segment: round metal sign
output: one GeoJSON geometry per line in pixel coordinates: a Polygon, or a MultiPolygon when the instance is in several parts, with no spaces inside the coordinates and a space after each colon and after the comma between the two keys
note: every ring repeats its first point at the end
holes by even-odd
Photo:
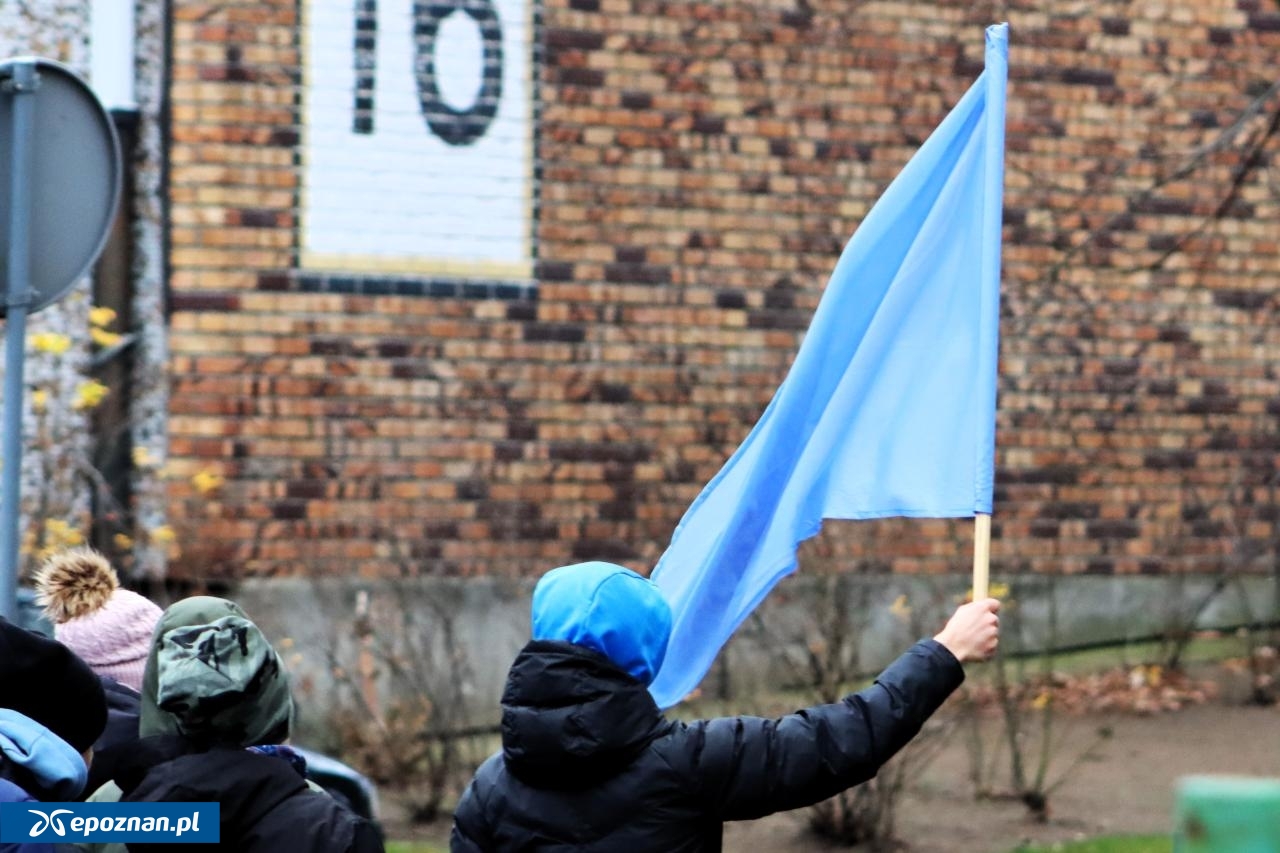
{"type": "MultiPolygon", "coordinates": [[[[120,146],[111,117],[85,82],[71,69],[47,58],[19,57],[0,62],[0,223],[9,222],[12,200],[13,111],[15,98],[34,98],[34,107],[28,144],[31,149],[29,243],[29,287],[32,294],[28,312],[35,312],[58,300],[88,272],[105,245],[121,194],[122,172],[120,146]],[[14,65],[34,62],[36,75],[34,86],[26,93],[14,92],[14,65]]],[[[8,292],[9,232],[0,228],[0,293],[8,292]]],[[[0,316],[6,311],[0,298],[0,316]]]]}

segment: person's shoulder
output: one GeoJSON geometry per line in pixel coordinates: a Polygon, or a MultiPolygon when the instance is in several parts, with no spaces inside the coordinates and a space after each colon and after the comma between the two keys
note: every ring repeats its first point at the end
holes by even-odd
{"type": "Polygon", "coordinates": [[[685,720],[666,721],[655,735],[650,744],[650,750],[665,751],[693,748],[697,748],[709,732],[721,728],[735,728],[744,722],[755,718],[744,716],[726,716],[728,717],[707,718],[684,721],[685,720]]]}
{"type": "Polygon", "coordinates": [[[119,802],[122,798],[123,794],[122,790],[114,780],[109,780],[86,798],[86,802],[97,802],[112,803],[119,802]]]}
{"type": "Polygon", "coordinates": [[[277,791],[250,802],[243,799],[221,802],[220,812],[223,825],[223,844],[245,853],[274,853],[281,850],[288,850],[294,853],[349,853],[371,849],[360,840],[368,837],[371,830],[378,837],[370,822],[346,808],[327,793],[302,786],[283,796],[277,791]]]}
{"type": "Polygon", "coordinates": [[[494,791],[504,789],[512,782],[501,751],[491,755],[478,766],[459,803],[459,810],[476,809],[484,810],[490,801],[494,791]]]}
{"type": "Polygon", "coordinates": [[[272,824],[282,831],[282,836],[298,842],[295,849],[320,850],[360,850],[367,849],[361,839],[367,836],[374,825],[333,798],[328,792],[305,785],[280,802],[272,811],[261,816],[260,821],[272,824]],[[303,836],[296,835],[303,826],[311,829],[302,830],[303,836]],[[309,843],[301,843],[304,837],[309,843]]]}
{"type": "Polygon", "coordinates": [[[502,751],[498,751],[487,758],[481,763],[475,772],[474,779],[478,781],[482,780],[487,783],[491,783],[508,773],[502,751]]]}
{"type": "Polygon", "coordinates": [[[665,770],[682,777],[688,775],[707,746],[709,729],[722,720],[704,719],[689,721],[671,720],[664,718],[638,759],[650,772],[665,770]]]}
{"type": "Polygon", "coordinates": [[[109,709],[136,711],[140,709],[141,695],[139,691],[109,676],[99,675],[99,677],[109,709]]]}

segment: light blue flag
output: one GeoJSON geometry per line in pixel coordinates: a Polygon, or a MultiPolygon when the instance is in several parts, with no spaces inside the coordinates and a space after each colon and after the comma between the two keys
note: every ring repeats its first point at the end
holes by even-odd
{"type": "Polygon", "coordinates": [[[985,71],[895,179],[859,227],[840,258],[788,376],[747,438],[687,511],[651,577],[672,605],[675,626],[664,664],[650,689],[660,707],[672,707],[697,686],[727,639],[781,578],[795,571],[797,545],[818,533],[824,518],[959,517],[991,512],[992,503],[1008,24],[987,28],[985,71]]]}

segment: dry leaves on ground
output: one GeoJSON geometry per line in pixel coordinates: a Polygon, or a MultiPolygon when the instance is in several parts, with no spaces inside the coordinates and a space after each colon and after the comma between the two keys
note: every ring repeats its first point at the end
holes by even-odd
{"type": "MultiPolygon", "coordinates": [[[[1130,668],[1117,668],[1100,673],[1078,676],[1056,673],[1048,678],[1038,677],[1009,687],[1019,705],[1036,710],[1046,709],[1051,703],[1056,710],[1072,714],[1079,714],[1108,711],[1146,715],[1179,710],[1190,705],[1205,703],[1216,695],[1217,687],[1213,682],[1191,678],[1182,673],[1168,672],[1157,666],[1138,666],[1130,668]]],[[[998,689],[991,685],[980,685],[969,689],[969,699],[982,707],[999,703],[998,689]]]]}

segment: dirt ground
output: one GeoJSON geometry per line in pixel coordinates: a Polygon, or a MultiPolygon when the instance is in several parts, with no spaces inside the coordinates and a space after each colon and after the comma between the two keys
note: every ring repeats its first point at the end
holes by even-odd
{"type": "MultiPolygon", "coordinates": [[[[1047,825],[1029,821],[1021,804],[1004,801],[975,802],[969,791],[967,754],[960,744],[947,747],[901,804],[898,833],[913,853],[1004,853],[1024,842],[1048,843],[1107,833],[1164,833],[1172,831],[1176,780],[1184,775],[1210,773],[1280,776],[1280,709],[1243,707],[1214,703],[1150,717],[1092,715],[1064,721],[1064,748],[1055,752],[1058,768],[1069,764],[1100,726],[1111,726],[1114,735],[1097,750],[1093,759],[1080,763],[1050,800],[1051,816],[1047,825]]],[[[805,834],[803,812],[746,824],[731,824],[726,831],[725,851],[794,853],[842,849],[821,844],[805,834]]]]}
{"type": "MultiPolygon", "coordinates": [[[[1052,780],[1095,739],[1099,727],[1110,727],[1113,734],[1086,760],[1080,762],[1051,797],[1048,823],[1030,821],[1022,804],[1009,801],[974,801],[968,779],[969,759],[961,738],[953,737],[905,795],[899,809],[898,834],[912,853],[1006,853],[1024,842],[1048,843],[1110,833],[1171,833],[1176,785],[1179,776],[1208,773],[1280,776],[1280,709],[1243,706],[1235,690],[1228,689],[1207,704],[1149,716],[1094,714],[1058,718],[1061,736],[1048,777],[1052,780]]],[[[803,853],[847,849],[824,844],[807,833],[804,811],[726,826],[724,850],[729,853],[803,853]]],[[[413,829],[391,827],[391,838],[413,838],[447,844],[447,826],[413,829]]]]}

